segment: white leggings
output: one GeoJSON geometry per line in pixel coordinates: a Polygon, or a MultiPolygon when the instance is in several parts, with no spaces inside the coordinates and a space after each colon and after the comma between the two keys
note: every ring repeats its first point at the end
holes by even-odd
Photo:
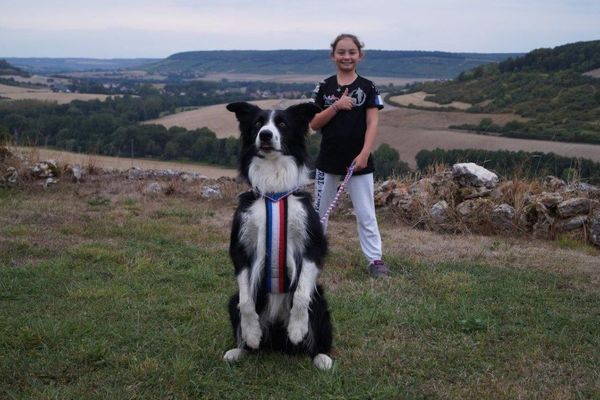
{"type": "MultiPolygon", "coordinates": [[[[382,259],[382,247],[380,234],[375,212],[374,199],[374,184],[373,173],[361,175],[352,176],[348,182],[346,188],[352,202],[356,216],[358,234],[361,247],[364,254],[368,262],[382,259]]],[[[340,183],[341,176],[325,173],[316,169],[315,186],[315,208],[318,212],[320,217],[324,215],[334,198],[340,183]]],[[[322,225],[326,233],[328,221],[324,221],[322,225]]]]}

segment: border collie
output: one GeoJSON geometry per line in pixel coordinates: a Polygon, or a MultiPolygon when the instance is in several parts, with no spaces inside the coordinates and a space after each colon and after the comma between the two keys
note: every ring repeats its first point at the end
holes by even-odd
{"type": "Polygon", "coordinates": [[[306,140],[309,120],[321,109],[312,103],[297,104],[284,110],[263,110],[256,106],[245,102],[227,104],[227,110],[235,113],[241,133],[240,174],[251,184],[252,190],[240,195],[232,226],[230,245],[230,254],[235,270],[239,291],[229,301],[230,318],[237,346],[224,354],[224,361],[236,362],[250,350],[274,350],[289,354],[308,354],[317,368],[328,371],[332,365],[332,360],[328,355],[332,341],[332,328],[327,304],[321,287],[316,284],[327,249],[327,243],[317,214],[313,207],[310,195],[300,189],[308,180],[306,140]]]}

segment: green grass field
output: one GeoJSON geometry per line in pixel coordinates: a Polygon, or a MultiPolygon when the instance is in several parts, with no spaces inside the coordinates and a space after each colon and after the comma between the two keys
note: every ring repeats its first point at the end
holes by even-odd
{"type": "MultiPolygon", "coordinates": [[[[228,255],[229,223],[236,200],[207,201],[191,194],[145,197],[136,188],[99,190],[100,184],[86,183],[80,187],[68,184],[50,188],[0,189],[0,399],[411,399],[415,398],[496,399],[538,398],[549,399],[600,398],[600,294],[596,270],[590,273],[571,266],[551,268],[518,268],[479,257],[460,260],[438,254],[438,261],[388,245],[387,260],[395,274],[386,282],[369,279],[355,236],[354,222],[348,217],[336,216],[331,228],[344,240],[332,240],[331,251],[321,281],[327,289],[334,325],[334,370],[319,372],[308,358],[266,354],[251,355],[234,366],[222,362],[222,354],[234,345],[226,309],[227,298],[237,289],[228,255]]],[[[382,217],[381,229],[385,244],[392,242],[398,225],[382,217]]],[[[599,259],[596,249],[573,249],[589,259],[599,259]]],[[[492,241],[496,252],[504,239],[492,241]]],[[[407,231],[409,238],[420,233],[407,231]]]]}

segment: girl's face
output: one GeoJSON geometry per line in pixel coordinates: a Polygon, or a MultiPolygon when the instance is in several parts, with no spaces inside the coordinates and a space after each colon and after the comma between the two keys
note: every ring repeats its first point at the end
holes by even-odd
{"type": "Polygon", "coordinates": [[[352,72],[356,70],[357,65],[362,59],[363,55],[351,38],[346,38],[339,40],[331,56],[336,66],[340,72],[352,72]]]}

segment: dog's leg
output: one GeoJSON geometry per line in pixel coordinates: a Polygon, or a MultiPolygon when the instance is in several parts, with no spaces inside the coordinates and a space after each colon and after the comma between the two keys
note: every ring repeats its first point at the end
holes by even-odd
{"type": "Polygon", "coordinates": [[[255,309],[255,303],[250,293],[248,274],[248,270],[246,267],[237,277],[239,289],[239,305],[241,320],[241,335],[243,340],[247,346],[253,349],[258,349],[259,347],[262,334],[258,315],[255,309]]]}
{"type": "Polygon", "coordinates": [[[314,262],[304,259],[298,283],[293,299],[293,305],[290,313],[290,317],[287,329],[290,341],[294,344],[299,344],[308,332],[308,326],[309,318],[308,311],[312,295],[316,287],[316,282],[320,271],[314,262]]]}

